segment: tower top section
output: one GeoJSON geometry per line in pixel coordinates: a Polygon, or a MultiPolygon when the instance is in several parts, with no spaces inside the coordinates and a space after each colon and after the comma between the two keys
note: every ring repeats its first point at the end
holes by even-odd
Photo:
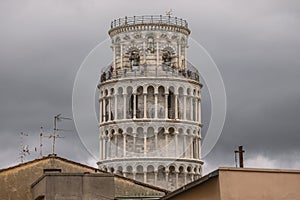
{"type": "Polygon", "coordinates": [[[190,32],[190,29],[188,28],[188,24],[186,20],[182,19],[183,18],[174,17],[170,15],[164,16],[166,15],[143,15],[141,16],[134,16],[130,17],[124,16],[126,17],[116,19],[111,22],[111,29],[109,30],[109,34],[111,37],[121,32],[132,31],[136,31],[136,30],[140,31],[145,30],[147,31],[152,30],[162,30],[179,32],[189,36],[190,32]]]}

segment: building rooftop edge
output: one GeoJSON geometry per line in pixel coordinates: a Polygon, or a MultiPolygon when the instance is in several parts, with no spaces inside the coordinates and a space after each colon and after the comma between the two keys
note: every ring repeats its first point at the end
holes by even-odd
{"type": "Polygon", "coordinates": [[[188,28],[188,22],[185,20],[181,18],[169,15],[142,15],[140,16],[127,16],[118,18],[112,21],[111,22],[111,29],[116,28],[120,26],[134,25],[139,24],[161,24],[174,25],[186,28],[187,30],[188,28]]]}

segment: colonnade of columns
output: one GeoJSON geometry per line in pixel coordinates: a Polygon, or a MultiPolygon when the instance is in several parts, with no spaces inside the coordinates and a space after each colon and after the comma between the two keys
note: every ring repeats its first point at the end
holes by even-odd
{"type": "Polygon", "coordinates": [[[157,185],[162,185],[160,186],[166,187],[165,183],[168,183],[168,188],[177,188],[188,183],[193,181],[201,177],[201,167],[198,167],[193,170],[189,167],[184,167],[176,168],[173,166],[165,166],[158,169],[154,169],[150,164],[150,170],[148,165],[143,166],[139,165],[138,167],[134,168],[131,166],[129,166],[123,170],[122,166],[110,167],[109,165],[105,167],[107,171],[130,178],[146,183],[157,185]]]}
{"type": "Polygon", "coordinates": [[[192,95],[185,95],[176,93],[168,92],[161,93],[157,92],[150,94],[151,96],[146,91],[141,94],[129,92],[118,93],[110,94],[102,96],[99,100],[100,104],[100,122],[106,122],[118,120],[129,119],[145,119],[149,118],[154,119],[167,119],[188,120],[197,122],[201,123],[201,101],[200,97],[192,95]],[[179,99],[184,101],[179,103],[179,99]],[[155,97],[153,102],[152,97],[155,97]],[[138,100],[141,102],[143,103],[139,103],[138,100]]]}
{"type": "Polygon", "coordinates": [[[189,134],[176,131],[172,128],[168,130],[161,129],[161,131],[149,131],[153,129],[149,129],[142,133],[119,132],[112,130],[111,132],[103,131],[100,135],[100,160],[112,159],[116,158],[137,157],[169,157],[193,159],[200,159],[201,151],[201,139],[199,134],[189,134]],[[137,147],[142,147],[138,150],[137,147]]]}

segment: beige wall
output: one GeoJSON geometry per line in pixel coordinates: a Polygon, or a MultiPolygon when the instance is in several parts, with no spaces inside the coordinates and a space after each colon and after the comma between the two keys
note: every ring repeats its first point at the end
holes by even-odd
{"type": "Polygon", "coordinates": [[[220,200],[219,185],[219,181],[217,177],[215,177],[210,179],[206,182],[205,183],[192,188],[181,193],[171,198],[173,200],[184,200],[182,199],[191,200],[220,200]]]}
{"type": "Polygon", "coordinates": [[[233,169],[230,170],[226,169],[220,169],[219,176],[221,195],[221,200],[229,200],[242,199],[244,200],[261,199],[275,200],[280,199],[300,199],[300,171],[296,171],[270,170],[266,170],[244,169],[245,170],[233,169]]]}
{"type": "Polygon", "coordinates": [[[176,191],[161,199],[200,200],[204,199],[211,200],[277,200],[300,200],[300,170],[283,170],[261,169],[221,168],[218,171],[206,176],[182,188],[182,192],[176,191]],[[215,177],[208,178],[212,175],[215,177]]]}

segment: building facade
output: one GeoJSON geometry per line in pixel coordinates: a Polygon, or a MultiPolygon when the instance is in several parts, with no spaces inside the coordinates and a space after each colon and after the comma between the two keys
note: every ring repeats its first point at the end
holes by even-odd
{"type": "Polygon", "coordinates": [[[99,90],[100,114],[99,118],[100,146],[100,160],[98,164],[99,168],[140,181],[172,190],[201,177],[202,172],[201,149],[201,84],[199,78],[199,72],[187,60],[188,39],[190,32],[186,21],[176,17],[158,15],[160,16],[138,16],[121,18],[113,21],[109,33],[111,38],[113,54],[113,62],[101,72],[100,82],[98,86],[99,90]]]}

